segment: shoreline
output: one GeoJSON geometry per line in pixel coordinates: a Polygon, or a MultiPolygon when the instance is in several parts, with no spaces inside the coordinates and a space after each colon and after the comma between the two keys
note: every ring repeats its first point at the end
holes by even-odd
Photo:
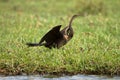
{"type": "Polygon", "coordinates": [[[49,72],[51,73],[47,72],[41,72],[27,73],[21,72],[15,73],[11,73],[7,72],[9,73],[4,73],[0,72],[0,75],[7,76],[11,76],[24,75],[22,76],[26,75],[24,76],[29,75],[49,75],[62,76],[66,75],[69,76],[81,74],[82,75],[99,75],[112,76],[110,77],[115,76],[120,76],[120,73],[113,73],[115,74],[107,73],[100,73],[91,71],[87,72],[86,71],[84,72],[66,72],[62,71],[64,72],[49,72]]]}

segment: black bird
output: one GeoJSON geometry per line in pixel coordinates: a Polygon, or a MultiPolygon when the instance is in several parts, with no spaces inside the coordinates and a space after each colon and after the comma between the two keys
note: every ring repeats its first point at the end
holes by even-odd
{"type": "Polygon", "coordinates": [[[39,43],[28,43],[26,44],[30,47],[37,46],[44,46],[51,49],[52,48],[59,48],[66,44],[73,36],[74,32],[73,33],[72,23],[74,18],[80,15],[73,15],[72,18],[71,18],[69,23],[67,27],[66,27],[60,31],[60,29],[62,25],[58,25],[54,27],[47,33],[42,37],[39,43]]]}

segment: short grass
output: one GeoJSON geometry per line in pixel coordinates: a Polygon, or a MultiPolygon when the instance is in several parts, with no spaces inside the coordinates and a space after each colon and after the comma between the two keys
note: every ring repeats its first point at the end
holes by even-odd
{"type": "Polygon", "coordinates": [[[16,75],[24,73],[29,74],[37,74],[52,73],[56,74],[60,73],[67,74],[75,74],[80,73],[97,74],[120,75],[120,21],[119,0],[113,1],[115,0],[104,0],[104,2],[107,7],[105,11],[107,11],[107,15],[102,14],[101,12],[96,12],[98,13],[94,14],[91,13],[86,16],[82,16],[75,19],[73,23],[73,28],[75,33],[73,38],[72,40],[68,42],[68,44],[59,49],[48,49],[44,47],[40,47],[28,48],[25,44],[28,42],[39,42],[40,38],[48,31],[53,27],[56,25],[63,24],[62,28],[63,28],[68,24],[69,20],[73,14],[79,13],[79,6],[78,4],[79,0],[62,0],[58,1],[54,0],[40,0],[0,0],[0,74],[12,75],[16,75]],[[76,8],[76,4],[77,2],[77,6],[76,8]]]}

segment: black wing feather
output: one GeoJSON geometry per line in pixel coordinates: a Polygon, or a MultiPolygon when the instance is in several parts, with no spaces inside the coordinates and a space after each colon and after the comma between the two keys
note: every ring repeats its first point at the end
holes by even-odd
{"type": "Polygon", "coordinates": [[[61,25],[56,25],[58,26],[53,27],[50,31],[43,36],[40,41],[39,44],[42,44],[42,42],[46,41],[47,44],[48,42],[48,44],[53,42],[58,39],[61,35],[60,31],[61,25]]]}

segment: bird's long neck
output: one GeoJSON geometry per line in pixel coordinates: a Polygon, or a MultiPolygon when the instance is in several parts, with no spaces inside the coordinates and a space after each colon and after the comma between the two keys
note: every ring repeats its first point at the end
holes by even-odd
{"type": "Polygon", "coordinates": [[[72,25],[72,23],[75,17],[75,16],[74,14],[70,20],[68,27],[70,28],[72,25]]]}

